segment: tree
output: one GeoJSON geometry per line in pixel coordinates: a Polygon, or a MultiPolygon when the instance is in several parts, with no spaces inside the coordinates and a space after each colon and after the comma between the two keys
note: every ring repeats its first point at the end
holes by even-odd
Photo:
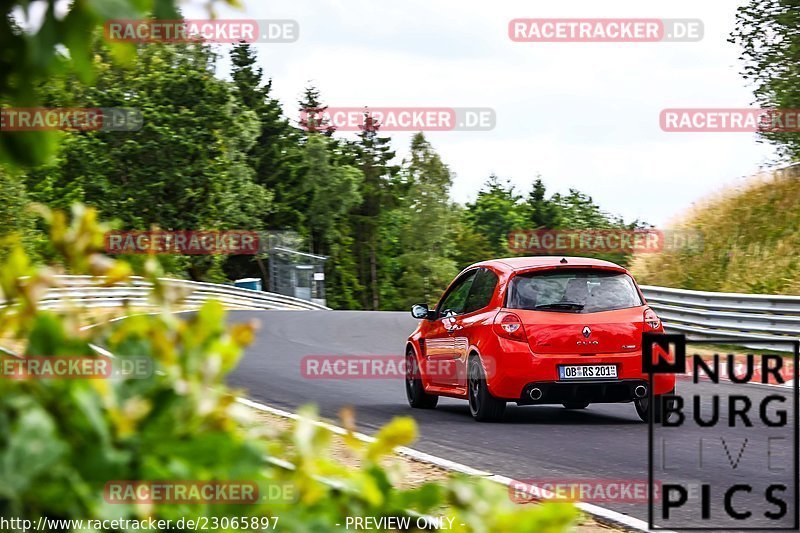
{"type": "Polygon", "coordinates": [[[35,248],[35,240],[41,239],[44,235],[35,231],[35,220],[33,214],[29,208],[29,200],[23,183],[20,177],[0,166],[0,245],[0,260],[4,259],[7,252],[7,241],[15,235],[22,243],[28,253],[33,253],[35,248]]]}
{"type": "Polygon", "coordinates": [[[531,190],[526,198],[527,210],[526,216],[531,224],[531,229],[552,229],[560,226],[560,214],[558,206],[553,202],[546,198],[546,187],[541,178],[537,178],[534,182],[531,190]]]}
{"type": "MultiPolygon", "coordinates": [[[[231,75],[239,97],[244,105],[251,110],[263,110],[273,103],[270,97],[270,93],[272,86],[272,79],[264,81],[263,69],[255,66],[257,62],[256,54],[252,45],[244,41],[233,46],[230,55],[232,63],[232,71],[231,75]]],[[[280,115],[280,108],[278,107],[278,115],[280,115]]]]}
{"type": "Polygon", "coordinates": [[[521,197],[515,191],[509,179],[504,183],[495,175],[491,175],[480,191],[475,201],[467,204],[466,221],[475,232],[482,234],[486,237],[494,257],[508,255],[508,235],[512,230],[527,229],[527,225],[521,204],[521,197]]]}
{"type": "MultiPolygon", "coordinates": [[[[56,207],[78,200],[96,206],[103,216],[119,220],[123,229],[149,229],[154,225],[166,230],[231,229],[258,230],[261,225],[260,218],[269,205],[269,193],[253,181],[246,155],[258,136],[258,118],[236,101],[230,84],[213,76],[215,57],[205,45],[150,45],[139,47],[137,57],[128,70],[111,63],[107,50],[99,45],[95,58],[98,77],[93,86],[86,86],[71,77],[49,83],[47,98],[55,106],[128,107],[142,110],[143,122],[140,130],[127,132],[111,131],[76,132],[67,134],[55,164],[30,171],[27,182],[33,198],[56,207]]],[[[219,275],[220,257],[183,257],[169,259],[175,262],[173,271],[183,270],[196,279],[206,279],[209,272],[219,275]]]]}
{"type": "Polygon", "coordinates": [[[403,181],[408,184],[408,193],[399,209],[406,215],[399,218],[398,231],[398,277],[391,282],[397,286],[398,301],[393,307],[407,308],[420,301],[435,301],[457,272],[454,256],[456,247],[455,234],[457,220],[454,215],[449,194],[452,183],[452,173],[421,132],[412,137],[409,159],[403,163],[400,173],[403,181]]]}
{"type": "Polygon", "coordinates": [[[359,170],[350,166],[332,166],[326,143],[320,136],[314,135],[309,137],[306,147],[309,181],[311,191],[309,208],[307,217],[313,252],[324,255],[335,238],[337,225],[350,209],[361,201],[359,189],[363,176],[359,170]]]}
{"type": "Polygon", "coordinates": [[[305,158],[300,145],[301,135],[284,116],[280,103],[271,97],[272,79],[264,81],[263,69],[255,67],[257,60],[254,47],[246,42],[233,47],[231,55],[233,65],[232,76],[241,102],[259,118],[259,132],[257,140],[249,150],[247,160],[254,173],[253,180],[273,194],[274,198],[270,210],[262,213],[262,219],[265,227],[273,229],[291,229],[303,233],[308,205],[309,190],[304,169],[305,158]]]}
{"type": "MultiPolygon", "coordinates": [[[[742,73],[745,79],[755,84],[756,103],[763,108],[800,109],[800,0],[750,0],[747,4],[738,8],[735,29],[728,40],[741,46],[744,66],[742,73]]],[[[773,132],[760,132],[763,138],[776,145],[781,156],[794,161],[800,160],[800,133],[783,131],[773,132]]]]}
{"type": "MultiPolygon", "coordinates": [[[[270,207],[259,214],[263,228],[282,231],[287,230],[304,234],[309,192],[304,169],[305,161],[300,141],[301,135],[284,116],[280,103],[271,96],[272,80],[265,77],[263,69],[257,66],[257,57],[254,46],[248,43],[239,43],[231,50],[232,76],[236,94],[243,105],[258,117],[259,136],[248,152],[247,161],[253,173],[253,181],[271,194],[272,200],[270,207]]],[[[262,277],[267,288],[269,282],[262,256],[230,256],[225,265],[226,273],[233,278],[256,276],[262,277]]]]}
{"type": "Polygon", "coordinates": [[[361,193],[362,202],[354,211],[353,216],[355,232],[356,250],[358,258],[359,280],[367,289],[361,301],[364,308],[378,310],[380,305],[378,251],[379,217],[383,209],[393,204],[392,185],[398,169],[389,162],[396,156],[389,146],[390,138],[379,136],[380,126],[372,123],[368,111],[365,115],[365,124],[372,124],[370,128],[362,128],[358,135],[358,142],[354,145],[357,165],[364,177],[361,193]]]}
{"type": "Polygon", "coordinates": [[[549,203],[554,207],[557,213],[556,219],[560,228],[565,229],[605,229],[618,226],[618,221],[612,219],[600,209],[591,197],[575,189],[570,188],[568,195],[554,194],[549,203]]]}
{"type": "MultiPolygon", "coordinates": [[[[180,19],[176,0],[117,0],[113,2],[92,2],[76,1],[70,2],[65,14],[61,14],[63,1],[45,0],[42,15],[41,25],[36,32],[24,32],[14,18],[17,11],[27,14],[31,3],[27,0],[10,0],[3,3],[0,9],[0,48],[4,53],[0,55],[0,103],[8,106],[31,107],[40,105],[38,85],[49,80],[55,75],[67,73],[77,76],[82,83],[91,83],[95,78],[92,47],[96,31],[104,22],[114,19],[141,19],[151,15],[158,19],[171,20],[180,19]]],[[[15,132],[1,131],[0,136],[0,160],[16,166],[36,166],[42,164],[55,155],[60,137],[53,131],[31,131],[15,132]]],[[[113,43],[111,47],[115,57],[122,63],[135,55],[135,46],[130,43],[113,43]]],[[[210,13],[216,0],[212,0],[206,5],[210,13]]],[[[223,0],[229,4],[236,4],[235,0],[223,0]]]]}
{"type": "Polygon", "coordinates": [[[326,265],[326,290],[329,306],[340,309],[349,309],[358,307],[357,298],[363,287],[359,282],[353,258],[353,243],[348,215],[350,210],[361,202],[359,190],[364,175],[356,168],[348,165],[338,166],[332,164],[328,146],[330,140],[319,134],[311,134],[306,142],[307,174],[309,178],[310,201],[307,215],[312,251],[317,254],[329,256],[326,265]]]}
{"type": "MultiPolygon", "coordinates": [[[[569,189],[568,195],[554,194],[549,201],[557,209],[558,229],[605,230],[617,230],[625,232],[646,227],[646,225],[636,220],[627,224],[622,217],[611,215],[601,210],[591,197],[575,189],[569,189]]],[[[633,256],[632,251],[617,251],[580,249],[578,255],[607,260],[625,266],[629,264],[633,256]]]]}
{"type": "Polygon", "coordinates": [[[322,104],[319,90],[314,85],[310,85],[305,89],[303,97],[299,102],[300,119],[298,123],[303,130],[313,133],[321,133],[328,137],[332,136],[336,129],[330,122],[325,113],[329,107],[322,104]]]}
{"type": "Polygon", "coordinates": [[[455,236],[455,249],[453,252],[453,258],[459,271],[474,263],[491,259],[496,257],[491,245],[485,235],[476,231],[466,219],[465,209],[459,206],[454,206],[454,217],[456,217],[455,236]]]}

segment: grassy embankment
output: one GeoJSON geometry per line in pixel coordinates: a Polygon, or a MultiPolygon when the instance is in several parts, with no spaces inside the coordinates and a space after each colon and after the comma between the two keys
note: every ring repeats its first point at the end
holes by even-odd
{"type": "Polygon", "coordinates": [[[699,202],[678,218],[671,228],[698,231],[702,236],[702,245],[696,249],[666,251],[658,254],[637,256],[630,267],[639,283],[698,290],[770,294],[800,295],[800,165],[783,170],[760,174],[747,179],[743,185],[729,188],[699,202]]]}

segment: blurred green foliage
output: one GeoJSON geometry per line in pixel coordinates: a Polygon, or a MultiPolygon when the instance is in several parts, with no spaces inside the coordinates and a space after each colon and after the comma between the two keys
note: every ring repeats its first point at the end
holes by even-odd
{"type": "MultiPolygon", "coordinates": [[[[75,0],[67,4],[58,0],[11,0],[2,3],[0,20],[0,105],[14,107],[33,107],[41,105],[38,90],[40,83],[58,75],[75,75],[84,83],[92,83],[96,75],[93,63],[93,45],[95,36],[106,21],[116,19],[140,19],[151,16],[157,19],[173,20],[180,18],[177,0],[75,0]]],[[[60,135],[51,131],[31,131],[27,132],[3,132],[0,136],[0,160],[16,165],[29,166],[43,163],[56,152],[60,135]]],[[[110,42],[109,49],[121,64],[129,63],[135,55],[135,47],[132,43],[110,42]]],[[[208,5],[209,13],[213,14],[214,0],[209,0],[208,5]]],[[[227,4],[239,6],[239,0],[224,0],[227,4]]]]}

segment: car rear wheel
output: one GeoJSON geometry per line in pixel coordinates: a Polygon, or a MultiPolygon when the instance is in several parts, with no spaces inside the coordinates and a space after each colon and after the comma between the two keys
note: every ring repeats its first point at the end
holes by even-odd
{"type": "Polygon", "coordinates": [[[491,395],[486,384],[486,378],[484,370],[479,358],[473,354],[469,360],[468,383],[468,396],[470,412],[473,417],[476,421],[491,421],[499,419],[503,414],[506,406],[506,402],[491,395]]]}
{"type": "Polygon", "coordinates": [[[435,408],[438,402],[439,396],[428,394],[424,389],[418,364],[413,351],[410,347],[406,354],[406,371],[405,384],[407,399],[409,404],[412,408],[429,409],[435,408]]]}
{"type": "MultiPolygon", "coordinates": [[[[634,405],[638,415],[642,421],[647,422],[652,413],[654,422],[661,422],[663,414],[663,407],[660,394],[654,397],[654,404],[651,409],[649,397],[646,397],[634,400],[634,405]]],[[[671,390],[666,394],[675,394],[675,389],[671,390]]]]}
{"type": "Polygon", "coordinates": [[[561,404],[567,409],[577,410],[580,409],[584,409],[589,406],[589,402],[579,401],[573,401],[569,402],[565,402],[561,404]]]}

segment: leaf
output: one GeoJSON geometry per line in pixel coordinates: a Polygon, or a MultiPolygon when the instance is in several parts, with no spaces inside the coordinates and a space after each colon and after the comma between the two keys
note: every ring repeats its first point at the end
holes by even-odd
{"type": "Polygon", "coordinates": [[[60,462],[63,456],[67,453],[68,447],[59,437],[52,417],[38,406],[29,403],[19,415],[19,419],[12,426],[12,432],[8,439],[8,444],[0,457],[0,467],[3,473],[2,477],[13,490],[22,492],[32,486],[38,476],[60,462]]]}
{"type": "MultiPolygon", "coordinates": [[[[141,19],[145,14],[144,5],[136,5],[141,3],[127,0],[86,0],[85,5],[95,16],[103,20],[124,19],[141,19]]],[[[79,2],[78,6],[83,4],[79,2]]]]}
{"type": "Polygon", "coordinates": [[[62,24],[63,32],[63,41],[70,53],[70,58],[75,71],[83,83],[91,83],[94,79],[94,72],[92,64],[91,42],[86,35],[91,35],[97,22],[87,10],[83,8],[83,4],[75,2],[65,17],[62,24]]]}
{"type": "Polygon", "coordinates": [[[153,15],[155,19],[162,20],[177,20],[183,18],[177,7],[177,3],[173,0],[155,0],[153,8],[153,15]]]}
{"type": "Polygon", "coordinates": [[[367,451],[367,458],[372,461],[378,460],[377,459],[392,452],[396,447],[410,444],[416,439],[417,433],[417,428],[415,420],[411,417],[395,417],[390,423],[381,428],[375,436],[376,441],[370,444],[367,451]]]}
{"type": "Polygon", "coordinates": [[[99,440],[99,447],[107,447],[110,443],[110,434],[109,429],[97,397],[89,388],[79,388],[75,387],[72,395],[76,405],[79,407],[82,413],[95,431],[99,440]]]}

